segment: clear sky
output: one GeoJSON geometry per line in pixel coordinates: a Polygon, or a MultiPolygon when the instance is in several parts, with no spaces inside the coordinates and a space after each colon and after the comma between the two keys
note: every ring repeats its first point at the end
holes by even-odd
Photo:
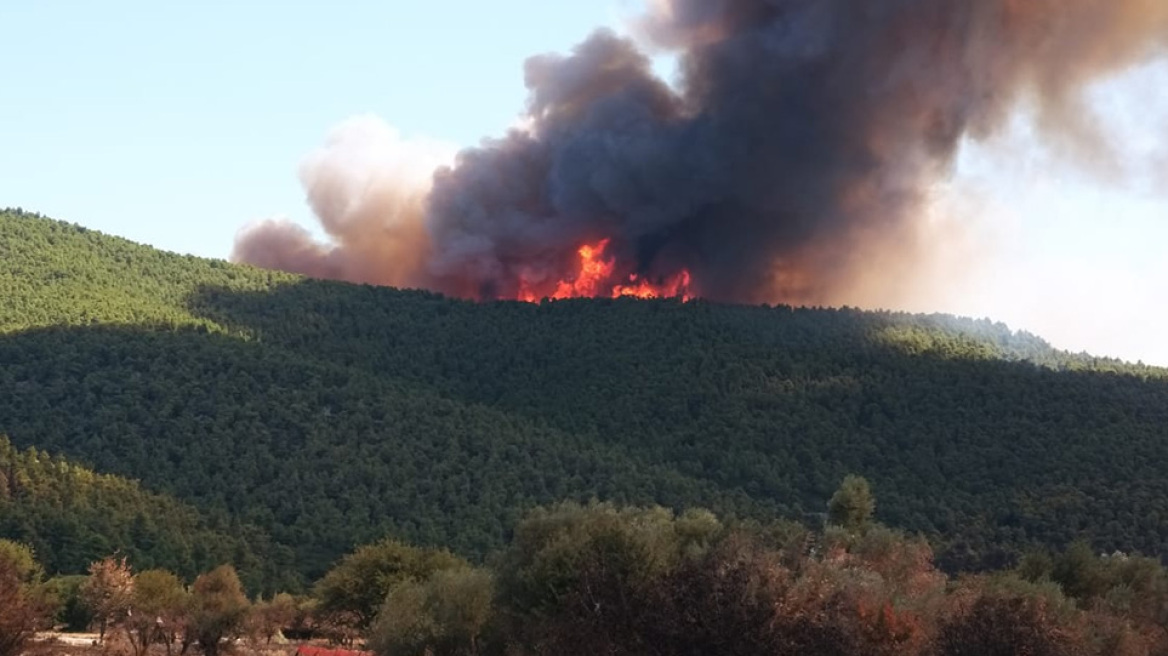
{"type": "Polygon", "coordinates": [[[533,53],[567,49],[598,26],[618,19],[622,3],[531,0],[425,0],[208,0],[192,3],[139,0],[0,0],[0,174],[0,205],[13,204],[171,250],[226,258],[237,228],[245,222],[274,214],[307,215],[296,172],[300,159],[320,143],[330,127],[355,114],[372,113],[385,118],[409,136],[425,135],[467,146],[508,127],[523,107],[522,61],[533,53]]]}
{"type": "MultiPolygon", "coordinates": [[[[278,214],[311,224],[296,168],[333,126],[354,115],[375,114],[411,137],[430,137],[466,147],[511,125],[523,105],[522,61],[534,53],[566,50],[599,25],[617,25],[637,7],[637,0],[493,0],[332,0],[207,0],[200,3],[118,0],[0,0],[0,205],[18,206],[169,250],[226,258],[237,230],[247,222],[278,214]]],[[[1168,259],[1168,82],[1168,66],[1139,71],[1100,90],[1096,103],[1114,121],[1126,152],[1136,152],[1143,173],[1134,181],[1110,185],[1065,168],[1035,145],[1024,126],[990,144],[970,144],[953,182],[942,190],[942,211],[970,225],[970,240],[986,250],[977,267],[954,273],[946,294],[912,303],[911,310],[941,310],[999,319],[1045,336],[1059,346],[1168,365],[1168,259]]]]}

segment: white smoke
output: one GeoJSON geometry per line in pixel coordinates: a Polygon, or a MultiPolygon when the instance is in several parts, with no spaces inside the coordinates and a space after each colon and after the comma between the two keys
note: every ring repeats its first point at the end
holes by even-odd
{"type": "Polygon", "coordinates": [[[306,228],[285,219],[268,219],[246,227],[239,232],[231,259],[265,267],[302,272],[312,276],[407,287],[425,286],[424,262],[430,251],[429,238],[424,220],[424,203],[429,192],[434,169],[452,163],[456,149],[450,144],[423,138],[406,138],[379,117],[365,115],[347,119],[330,131],[323,146],[308,155],[300,165],[299,175],[308,203],[328,238],[317,241],[306,228]]]}

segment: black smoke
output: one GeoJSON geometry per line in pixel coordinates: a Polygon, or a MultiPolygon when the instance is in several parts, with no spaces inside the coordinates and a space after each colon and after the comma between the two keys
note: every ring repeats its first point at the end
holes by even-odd
{"type": "Polygon", "coordinates": [[[460,153],[452,166],[439,167],[412,216],[366,221],[356,235],[330,230],[334,244],[289,243],[287,226],[265,224],[241,234],[236,258],[319,275],[431,288],[474,298],[514,297],[521,283],[546,291],[575,273],[579,245],[608,238],[616,283],[634,274],[653,281],[688,269],[700,296],[735,301],[830,302],[859,279],[908,276],[912,266],[889,268],[876,262],[914,263],[932,246],[917,228],[931,184],[948,176],[962,139],[991,137],[1020,106],[1034,109],[1042,135],[1072,157],[1107,159],[1107,145],[1082,96],[1086,84],[1164,54],[1168,43],[1168,3],[1161,0],[664,0],[640,22],[638,41],[599,30],[567,55],[536,55],[524,67],[529,96],[524,127],[460,153]],[[400,239],[410,234],[412,260],[404,274],[400,262],[342,267],[346,258],[378,257],[379,249],[356,248],[369,240],[400,239]],[[672,87],[654,75],[647,51],[669,51],[679,59],[680,77],[672,87]],[[333,264],[323,273],[310,264],[323,256],[333,264]],[[386,231],[380,221],[419,227],[386,231]]]}

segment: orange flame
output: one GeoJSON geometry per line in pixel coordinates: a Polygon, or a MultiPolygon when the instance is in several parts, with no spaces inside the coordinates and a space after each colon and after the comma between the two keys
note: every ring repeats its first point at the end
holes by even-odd
{"type": "Polygon", "coordinates": [[[584,297],[615,297],[630,296],[640,298],[655,298],[678,297],[684,300],[689,300],[690,273],[683,270],[658,284],[642,279],[636,273],[628,275],[628,284],[617,284],[608,286],[615,267],[615,259],[603,257],[610,239],[603,239],[593,244],[585,244],[578,249],[580,263],[578,271],[572,279],[559,281],[552,293],[541,296],[526,280],[521,279],[518,300],[535,303],[542,297],[557,299],[584,297]]]}

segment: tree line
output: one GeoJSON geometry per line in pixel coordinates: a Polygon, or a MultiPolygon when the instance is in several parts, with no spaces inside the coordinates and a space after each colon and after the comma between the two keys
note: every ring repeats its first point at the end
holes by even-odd
{"type": "Polygon", "coordinates": [[[192,648],[213,656],[242,637],[260,648],[281,634],[297,639],[316,638],[371,650],[378,656],[521,656],[529,654],[663,656],[723,654],[761,656],[796,654],[945,656],[1027,654],[1036,656],[1151,655],[1168,650],[1168,573],[1158,560],[1120,553],[1098,554],[1082,542],[1062,553],[1031,552],[1013,569],[952,577],[937,569],[928,542],[874,522],[875,501],[867,480],[850,475],[831,497],[823,525],[728,520],[698,508],[677,513],[663,508],[568,502],[537,508],[522,518],[508,546],[477,567],[447,550],[414,546],[389,538],[354,549],[334,564],[306,595],[279,594],[249,601],[232,567],[225,565],[201,574],[189,586],[163,569],[134,572],[125,558],[110,557],[94,562],[85,576],[44,580],[30,549],[7,540],[0,544],[0,656],[14,655],[33,629],[52,621],[93,627],[107,640],[122,640],[136,656],[152,651],[181,655],[192,648]]]}

